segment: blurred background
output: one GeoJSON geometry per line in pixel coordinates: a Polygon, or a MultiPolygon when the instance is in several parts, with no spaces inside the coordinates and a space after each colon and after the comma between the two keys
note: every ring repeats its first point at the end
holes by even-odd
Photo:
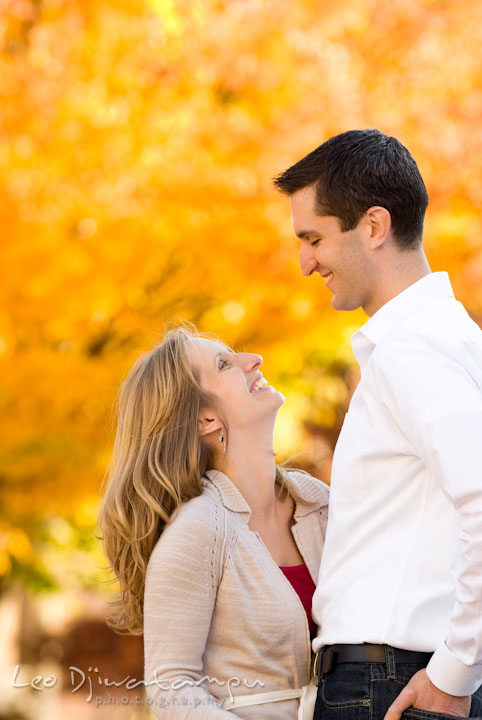
{"type": "Polygon", "coordinates": [[[332,452],[357,375],[349,338],[365,319],[364,313],[335,313],[320,277],[302,278],[297,265],[298,242],[293,234],[288,200],[274,192],[271,178],[332,135],[351,128],[377,127],[405,142],[420,166],[430,197],[424,244],[433,270],[448,270],[456,293],[477,323],[482,321],[481,163],[482,155],[482,4],[467,0],[298,0],[0,0],[0,210],[2,279],[0,289],[0,720],[119,718],[125,720],[152,718],[141,688],[126,689],[127,679],[142,680],[142,639],[113,634],[105,625],[106,606],[113,591],[94,525],[113,438],[117,388],[137,356],[157,342],[167,320],[185,318],[239,349],[263,354],[265,376],[287,396],[279,417],[275,444],[281,459],[302,452],[301,462],[319,477],[328,480],[332,452]]]}

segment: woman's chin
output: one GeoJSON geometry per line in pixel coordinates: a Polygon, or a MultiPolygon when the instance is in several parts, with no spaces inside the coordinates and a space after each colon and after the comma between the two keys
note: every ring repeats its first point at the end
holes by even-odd
{"type": "Polygon", "coordinates": [[[276,393],[279,397],[280,401],[280,407],[285,404],[286,400],[285,396],[280,392],[276,391],[276,393]]]}
{"type": "Polygon", "coordinates": [[[273,395],[272,402],[273,400],[273,405],[276,409],[276,412],[284,405],[286,401],[285,396],[281,393],[275,390],[273,391],[273,395]]]}
{"type": "Polygon", "coordinates": [[[261,410],[261,416],[267,419],[271,418],[274,422],[276,418],[278,412],[285,402],[285,398],[283,394],[271,388],[269,402],[265,402],[263,410],[261,410]]]}

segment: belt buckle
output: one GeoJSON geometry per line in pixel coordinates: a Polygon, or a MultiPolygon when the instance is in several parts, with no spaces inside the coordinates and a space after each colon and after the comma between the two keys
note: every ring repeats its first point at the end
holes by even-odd
{"type": "Polygon", "coordinates": [[[317,677],[318,677],[317,671],[319,662],[320,652],[317,652],[315,656],[314,664],[313,669],[313,675],[317,677]]]}

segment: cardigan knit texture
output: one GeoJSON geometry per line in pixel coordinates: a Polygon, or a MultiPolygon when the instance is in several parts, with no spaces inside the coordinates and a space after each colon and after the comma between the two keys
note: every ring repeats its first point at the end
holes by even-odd
{"type": "MultiPolygon", "coordinates": [[[[144,606],[144,643],[146,692],[152,713],[163,720],[231,720],[235,717],[263,720],[296,720],[299,704],[298,700],[287,700],[228,711],[219,707],[222,699],[242,695],[298,688],[309,683],[312,675],[312,658],[307,616],[297,592],[271,557],[258,532],[249,529],[250,507],[236,486],[221,472],[211,469],[202,479],[202,494],[182,504],[154,547],[147,566],[144,606]]],[[[329,487],[306,473],[290,471],[286,473],[288,488],[295,502],[292,535],[316,585],[327,524],[329,487]]]]}

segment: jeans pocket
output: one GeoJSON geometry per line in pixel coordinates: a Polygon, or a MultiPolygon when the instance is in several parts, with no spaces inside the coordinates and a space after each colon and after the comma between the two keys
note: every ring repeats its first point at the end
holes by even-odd
{"type": "Polygon", "coordinates": [[[471,716],[464,719],[459,716],[455,716],[433,712],[416,708],[408,708],[402,715],[402,720],[472,720],[480,720],[480,718],[471,716]]]}
{"type": "Polygon", "coordinates": [[[481,720],[482,716],[482,686],[472,695],[472,699],[470,715],[472,717],[477,718],[477,720],[481,720]]]}
{"type": "Polygon", "coordinates": [[[324,706],[330,708],[370,707],[371,703],[370,698],[370,676],[369,669],[356,663],[345,663],[338,666],[324,677],[319,687],[319,695],[324,706]]]}

